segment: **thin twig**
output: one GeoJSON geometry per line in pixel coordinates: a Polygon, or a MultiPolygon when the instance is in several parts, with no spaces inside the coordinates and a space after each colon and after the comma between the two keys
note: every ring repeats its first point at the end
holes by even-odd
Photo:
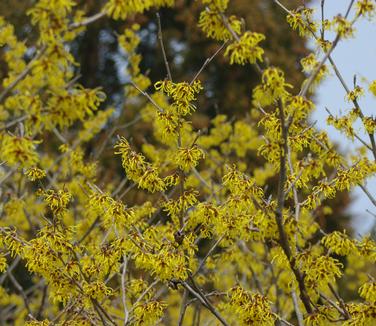
{"type": "Polygon", "coordinates": [[[7,96],[18,84],[21,81],[29,74],[32,69],[35,62],[36,61],[43,55],[47,48],[47,46],[43,46],[31,60],[27,65],[23,71],[16,77],[10,85],[9,85],[1,92],[0,97],[0,103],[2,103],[7,96]]]}
{"type": "Polygon", "coordinates": [[[294,290],[292,290],[291,294],[296,316],[297,317],[298,325],[300,326],[304,326],[304,322],[303,315],[300,310],[299,305],[297,298],[296,291],[294,290]]]}
{"type": "MultiPolygon", "coordinates": [[[[334,61],[331,57],[329,57],[329,61],[335,73],[335,74],[343,87],[347,95],[350,91],[350,90],[341,74],[338,69],[334,61]]],[[[376,143],[374,135],[375,134],[369,133],[369,137],[371,144],[372,148],[372,152],[375,160],[376,160],[376,143]]],[[[357,100],[358,99],[353,99],[352,101],[355,107],[358,111],[361,119],[363,119],[364,115],[357,100]]]]}
{"type": "Polygon", "coordinates": [[[292,16],[294,15],[293,12],[286,8],[281,2],[277,0],[272,0],[285,11],[287,11],[285,12],[292,16]]]}
{"type": "Polygon", "coordinates": [[[368,213],[375,218],[376,218],[376,214],[375,214],[369,210],[367,208],[366,211],[368,213]]]}
{"type": "MultiPolygon", "coordinates": [[[[136,307],[136,306],[145,296],[158,282],[159,284],[159,280],[156,280],[148,286],[144,291],[137,299],[133,305],[133,307],[136,307]]],[[[134,308],[131,310],[133,311],[134,308]]]]}
{"type": "Polygon", "coordinates": [[[86,26],[95,22],[100,19],[106,15],[106,12],[100,12],[92,16],[87,18],[84,20],[80,22],[73,23],[69,25],[69,29],[74,29],[86,26]]]}
{"type": "Polygon", "coordinates": [[[347,319],[351,319],[351,315],[349,313],[343,300],[339,295],[334,288],[332,284],[328,283],[328,285],[331,291],[336,298],[340,304],[341,307],[344,313],[344,317],[347,319]]]}
{"type": "Polygon", "coordinates": [[[321,5],[320,3],[321,9],[321,37],[323,41],[325,38],[325,30],[324,25],[325,15],[324,10],[325,12],[325,0],[321,0],[321,5]]]}
{"type": "Polygon", "coordinates": [[[223,48],[227,45],[228,41],[225,41],[215,52],[211,57],[207,58],[201,67],[195,75],[190,83],[191,86],[194,82],[206,67],[219,53],[223,48]]]}
{"type": "Polygon", "coordinates": [[[107,324],[103,315],[102,314],[101,310],[94,304],[93,305],[94,309],[99,317],[103,325],[106,326],[107,324]]]}
{"type": "MultiPolygon", "coordinates": [[[[298,221],[300,213],[300,207],[299,202],[298,193],[297,189],[295,185],[297,181],[300,177],[302,175],[303,171],[300,171],[300,172],[296,179],[291,185],[292,191],[293,189],[293,194],[295,209],[295,220],[298,221]]],[[[293,175],[295,173],[292,161],[292,157],[290,145],[289,147],[287,143],[287,161],[289,166],[290,172],[293,175]]],[[[288,191],[285,193],[288,194],[288,191]]]]}
{"type": "Polygon", "coordinates": [[[124,325],[126,325],[128,321],[129,315],[129,311],[127,307],[126,298],[125,279],[126,274],[127,270],[127,263],[128,261],[126,256],[124,254],[124,259],[121,277],[121,283],[122,295],[122,299],[124,315],[124,325]]]}
{"type": "Polygon", "coordinates": [[[192,277],[194,277],[199,273],[201,269],[204,265],[209,256],[212,254],[215,249],[219,244],[222,240],[224,238],[225,234],[222,234],[221,236],[213,245],[202,260],[199,265],[195,272],[192,275],[192,277]]]}
{"type": "Polygon", "coordinates": [[[180,309],[178,322],[178,326],[183,326],[183,323],[186,310],[188,306],[187,302],[188,296],[188,290],[186,289],[184,289],[182,297],[182,300],[180,309]]]}
{"type": "Polygon", "coordinates": [[[332,300],[326,296],[322,293],[319,293],[320,297],[326,301],[333,307],[343,316],[347,319],[344,311],[332,300]]]}
{"type": "Polygon", "coordinates": [[[325,55],[310,75],[308,79],[303,83],[303,86],[299,94],[299,96],[305,97],[309,89],[320,71],[337,45],[341,38],[339,33],[338,33],[335,38],[330,48],[325,54],[325,55]]]}
{"type": "Polygon", "coordinates": [[[353,5],[355,1],[356,0],[351,0],[348,7],[346,12],[345,14],[345,18],[347,19],[349,15],[353,5]]]}
{"type": "Polygon", "coordinates": [[[53,128],[52,130],[53,132],[56,136],[62,143],[67,144],[68,142],[66,138],[59,132],[57,128],[53,128]]]}
{"type": "Polygon", "coordinates": [[[111,193],[111,197],[115,197],[125,186],[129,180],[125,177],[126,178],[123,178],[119,184],[113,192],[111,193]]]}
{"type": "MultiPolygon", "coordinates": [[[[205,297],[222,296],[226,296],[227,294],[227,292],[222,292],[215,291],[205,294],[205,297]]],[[[188,306],[195,302],[199,301],[198,300],[197,298],[193,298],[189,300],[186,304],[188,306]]]]}
{"type": "Polygon", "coordinates": [[[181,283],[185,289],[186,289],[195,297],[219,320],[223,325],[228,326],[230,326],[229,325],[218,312],[210,303],[208,305],[208,301],[192,288],[187,282],[183,281],[181,281],[181,283]]]}
{"type": "Polygon", "coordinates": [[[99,158],[105,149],[107,144],[116,131],[120,129],[126,129],[131,126],[135,124],[142,119],[142,118],[141,114],[138,114],[134,119],[127,123],[121,125],[115,126],[108,132],[108,134],[97,151],[95,152],[94,157],[95,159],[99,158]]]}
{"type": "Polygon", "coordinates": [[[164,112],[163,108],[160,107],[153,99],[148,93],[142,90],[131,80],[130,81],[130,82],[133,86],[134,87],[144,96],[156,107],[158,111],[162,113],[164,112]]]}
{"type": "Polygon", "coordinates": [[[278,320],[279,320],[286,325],[290,326],[294,326],[294,325],[286,320],[279,316],[278,315],[278,320]]]}
{"type": "Polygon", "coordinates": [[[28,300],[27,296],[24,291],[22,287],[16,279],[12,274],[11,271],[7,270],[7,273],[10,280],[14,286],[20,294],[24,302],[25,307],[30,315],[32,315],[32,314],[28,300]]]}
{"type": "Polygon", "coordinates": [[[90,226],[86,231],[82,237],[78,240],[77,244],[81,244],[89,235],[93,230],[98,222],[99,222],[100,218],[100,216],[97,216],[96,218],[90,226]]]}
{"type": "MultiPolygon", "coordinates": [[[[18,256],[17,256],[10,266],[9,266],[7,270],[8,272],[12,272],[14,268],[18,265],[21,260],[22,259],[18,256]]],[[[3,284],[8,275],[7,273],[3,273],[5,274],[1,275],[0,280],[0,287],[3,284]]]]}
{"type": "Polygon", "coordinates": [[[165,49],[163,41],[162,29],[161,24],[160,14],[157,11],[156,15],[157,19],[158,31],[158,37],[162,51],[164,62],[166,68],[167,74],[169,80],[172,81],[172,77],[171,72],[167,58],[165,49]]]}
{"type": "Polygon", "coordinates": [[[6,173],[0,180],[0,185],[8,179],[12,174],[16,172],[19,166],[19,164],[17,164],[17,165],[6,173]]]}
{"type": "Polygon", "coordinates": [[[48,284],[43,287],[43,291],[40,306],[36,315],[36,319],[38,320],[42,318],[43,312],[45,305],[47,297],[48,284]]]}
{"type": "Polygon", "coordinates": [[[12,126],[19,123],[20,122],[22,122],[28,118],[30,116],[27,114],[10,121],[4,125],[5,126],[0,127],[0,131],[7,129],[12,126]]]}

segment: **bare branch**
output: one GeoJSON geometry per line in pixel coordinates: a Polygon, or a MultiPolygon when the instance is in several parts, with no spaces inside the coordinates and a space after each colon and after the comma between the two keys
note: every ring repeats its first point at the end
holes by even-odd
{"type": "Polygon", "coordinates": [[[9,278],[12,283],[16,289],[20,294],[24,302],[25,307],[30,315],[32,316],[32,312],[30,308],[29,302],[27,296],[24,291],[22,287],[13,275],[11,271],[8,268],[7,273],[9,278]]]}
{"type": "Polygon", "coordinates": [[[188,306],[187,302],[188,296],[188,290],[186,289],[184,289],[182,299],[179,316],[178,322],[178,326],[183,326],[183,323],[186,310],[188,306]]]}
{"type": "Polygon", "coordinates": [[[187,282],[183,281],[181,281],[181,283],[185,289],[186,289],[195,297],[220,321],[223,325],[228,326],[230,326],[229,325],[218,312],[208,300],[206,300],[205,296],[202,296],[191,287],[187,282]]]}
{"type": "Polygon", "coordinates": [[[0,103],[2,103],[8,95],[18,84],[21,81],[29,74],[32,69],[35,62],[35,61],[39,60],[41,56],[46,52],[47,46],[43,46],[37,53],[33,58],[27,65],[23,71],[16,77],[10,85],[9,85],[1,92],[0,97],[0,103]]]}
{"type": "Polygon", "coordinates": [[[209,250],[205,256],[200,263],[197,269],[192,275],[192,277],[194,277],[199,273],[201,269],[204,265],[209,256],[212,254],[215,249],[219,244],[222,240],[224,238],[225,234],[223,234],[213,245],[209,250]]]}
{"type": "Polygon", "coordinates": [[[128,321],[129,316],[129,312],[126,301],[126,295],[125,282],[126,282],[125,278],[127,270],[127,263],[128,261],[126,256],[124,254],[123,270],[122,269],[121,279],[122,299],[124,314],[124,325],[126,325],[128,321]]]}
{"type": "Polygon", "coordinates": [[[158,32],[158,37],[162,51],[164,62],[166,68],[167,74],[169,80],[172,81],[172,77],[171,72],[169,65],[169,62],[168,62],[166,53],[163,41],[162,29],[161,24],[160,14],[158,13],[156,13],[157,18],[158,32]]]}
{"type": "Polygon", "coordinates": [[[74,29],[86,26],[91,24],[97,21],[106,15],[106,13],[104,12],[100,12],[96,14],[90,17],[89,17],[82,21],[81,22],[73,23],[70,26],[69,24],[69,29],[74,29]]]}
{"type": "Polygon", "coordinates": [[[24,121],[25,120],[30,116],[26,114],[11,121],[7,122],[4,126],[0,127],[0,131],[7,129],[14,125],[24,121]]]}
{"type": "Polygon", "coordinates": [[[328,285],[331,291],[338,301],[339,302],[342,309],[343,310],[345,319],[351,319],[351,316],[348,311],[343,300],[339,295],[334,288],[332,284],[328,283],[328,285]]]}
{"type": "Polygon", "coordinates": [[[130,83],[144,96],[156,107],[158,111],[163,113],[164,112],[163,108],[160,107],[153,99],[148,93],[142,90],[131,80],[130,79],[130,83]]]}
{"type": "Polygon", "coordinates": [[[225,41],[216,51],[211,57],[207,58],[201,67],[193,78],[191,82],[190,83],[191,86],[194,82],[206,67],[219,53],[223,48],[227,45],[228,41],[225,41]]]}
{"type": "Polygon", "coordinates": [[[297,280],[299,286],[300,292],[300,297],[304,305],[307,312],[310,313],[312,312],[312,308],[310,302],[309,296],[304,283],[304,276],[295,266],[295,262],[288,240],[286,232],[284,228],[283,221],[283,211],[285,199],[285,194],[284,189],[286,178],[286,156],[288,152],[288,127],[287,129],[284,113],[284,108],[281,98],[278,101],[279,112],[279,116],[281,127],[282,139],[280,159],[280,166],[278,186],[277,201],[277,208],[275,216],[278,228],[280,240],[280,244],[290,263],[290,266],[297,280]]]}
{"type": "Polygon", "coordinates": [[[298,323],[299,326],[304,326],[304,321],[303,316],[300,310],[299,305],[297,298],[297,295],[295,290],[291,291],[292,299],[298,323]]]}

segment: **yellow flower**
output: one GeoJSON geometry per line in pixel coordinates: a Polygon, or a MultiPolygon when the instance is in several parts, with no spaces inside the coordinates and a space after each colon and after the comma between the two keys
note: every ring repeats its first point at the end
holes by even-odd
{"type": "Polygon", "coordinates": [[[173,99],[173,106],[178,114],[184,116],[190,113],[195,110],[195,106],[191,102],[195,100],[197,95],[202,88],[200,80],[195,80],[192,85],[186,82],[174,83],[170,81],[161,81],[157,82],[154,86],[156,90],[160,90],[164,92],[173,99]]]}
{"type": "Polygon", "coordinates": [[[362,121],[366,130],[368,134],[374,134],[376,130],[376,118],[370,117],[363,117],[362,121]]]}
{"type": "Polygon", "coordinates": [[[179,148],[178,151],[176,159],[176,163],[183,171],[188,172],[193,168],[197,166],[200,159],[204,158],[204,152],[196,145],[193,146],[189,148],[179,148]]]}
{"type": "Polygon", "coordinates": [[[347,20],[342,16],[341,15],[337,15],[333,20],[334,28],[340,37],[345,38],[349,38],[353,36],[354,34],[354,27],[353,27],[351,22],[347,20]]]}
{"type": "Polygon", "coordinates": [[[359,295],[369,302],[370,303],[375,304],[376,302],[376,282],[367,282],[360,287],[359,291],[359,295]]]}
{"type": "Polygon", "coordinates": [[[164,210],[167,211],[170,216],[175,217],[179,216],[182,212],[184,213],[187,209],[197,203],[198,192],[196,191],[185,191],[182,196],[175,200],[168,200],[168,201],[164,203],[164,210]]]}
{"type": "Polygon", "coordinates": [[[362,16],[366,16],[367,14],[370,18],[371,17],[375,14],[375,10],[376,6],[373,0],[360,0],[356,2],[357,15],[362,16]]]}
{"type": "Polygon", "coordinates": [[[150,302],[142,304],[137,304],[134,309],[134,311],[135,325],[140,326],[150,326],[158,324],[159,319],[163,316],[163,312],[167,305],[163,303],[156,301],[150,301],[150,302]]]}
{"type": "MultiPolygon", "coordinates": [[[[200,13],[198,25],[203,31],[207,37],[212,38],[216,40],[224,41],[233,38],[232,34],[227,28],[224,23],[220,13],[218,13],[215,9],[207,8],[200,13]]],[[[239,36],[241,29],[241,21],[233,15],[228,18],[228,23],[232,30],[239,36]]]]}
{"type": "Polygon", "coordinates": [[[89,284],[84,284],[83,289],[84,293],[89,297],[93,299],[102,300],[107,297],[112,295],[113,294],[113,290],[109,287],[107,287],[104,283],[99,281],[96,281],[89,284]]]}
{"type": "Polygon", "coordinates": [[[228,6],[229,0],[202,0],[202,3],[210,6],[211,7],[215,8],[222,12],[226,10],[228,6]]]}
{"type": "Polygon", "coordinates": [[[374,80],[374,82],[373,80],[369,86],[369,90],[375,97],[376,95],[376,80],[374,80]]]}
{"type": "Polygon", "coordinates": [[[4,231],[0,228],[1,234],[0,239],[2,243],[2,244],[6,246],[10,252],[12,258],[13,257],[20,256],[23,252],[25,243],[18,236],[15,230],[8,230],[4,231]]]}
{"type": "Polygon", "coordinates": [[[258,33],[253,33],[248,31],[243,34],[238,41],[236,41],[227,47],[224,56],[230,56],[230,64],[236,63],[237,64],[243,65],[247,62],[253,65],[257,61],[263,61],[262,56],[264,52],[262,48],[258,46],[258,43],[265,39],[265,35],[258,33]]]}
{"type": "Polygon", "coordinates": [[[43,195],[45,201],[48,205],[52,211],[52,212],[56,214],[60,214],[65,211],[68,204],[71,200],[72,199],[72,195],[68,192],[64,190],[57,190],[59,191],[52,190],[48,190],[46,191],[42,191],[42,197],[43,195]]]}
{"type": "Polygon", "coordinates": [[[323,313],[319,311],[315,312],[314,312],[306,316],[306,317],[304,320],[305,324],[308,326],[324,326],[328,325],[328,320],[326,314],[323,313]]]}
{"type": "Polygon", "coordinates": [[[104,207],[104,211],[103,215],[104,225],[108,230],[111,226],[115,226],[123,229],[125,225],[130,226],[134,220],[134,214],[132,209],[127,209],[123,203],[111,199],[110,206],[104,207]]]}
{"type": "Polygon", "coordinates": [[[320,256],[316,258],[311,257],[305,261],[301,269],[307,274],[305,279],[308,285],[313,288],[318,287],[325,287],[329,283],[333,284],[336,277],[340,277],[342,274],[341,268],[344,266],[336,259],[328,256],[320,256]]]}
{"type": "Polygon", "coordinates": [[[352,318],[348,320],[343,323],[344,326],[348,326],[369,325],[373,325],[376,321],[376,305],[374,304],[354,303],[350,303],[348,304],[347,305],[347,309],[351,317],[352,318]]]}
{"type": "Polygon", "coordinates": [[[276,318],[270,306],[270,303],[267,298],[257,293],[253,294],[249,292],[238,286],[228,291],[228,295],[230,299],[229,307],[233,314],[237,316],[238,321],[238,325],[263,325],[265,326],[274,324],[276,318]]]}
{"type": "Polygon", "coordinates": [[[6,270],[8,266],[6,257],[2,254],[0,254],[0,273],[4,273],[6,270]]]}
{"type": "MultiPolygon", "coordinates": [[[[320,64],[315,55],[316,54],[311,53],[311,54],[304,58],[300,61],[304,72],[311,72],[315,70],[320,64]]],[[[325,77],[329,72],[328,68],[325,64],[323,65],[322,65],[314,81],[314,85],[316,85],[325,78],[325,77]]]]}
{"type": "Polygon", "coordinates": [[[157,168],[153,166],[148,166],[140,177],[138,181],[138,184],[140,188],[145,189],[151,192],[157,192],[162,191],[164,190],[166,186],[163,180],[159,177],[157,168]]]}
{"type": "Polygon", "coordinates": [[[181,128],[182,125],[181,121],[177,115],[171,112],[159,112],[158,110],[157,115],[157,123],[159,123],[163,131],[163,136],[167,138],[171,136],[176,136],[178,132],[179,128],[181,128]]]}
{"type": "Polygon", "coordinates": [[[140,42],[140,38],[138,36],[135,32],[140,27],[135,24],[134,24],[131,29],[125,29],[124,33],[118,37],[118,41],[120,46],[128,53],[135,51],[140,42]]]}
{"type": "Polygon", "coordinates": [[[115,19],[120,19],[124,20],[130,14],[141,13],[148,9],[152,6],[158,6],[156,7],[165,6],[171,6],[174,4],[174,0],[109,0],[106,4],[104,8],[111,17],[115,19]]]}
{"type": "Polygon", "coordinates": [[[133,151],[132,151],[130,146],[126,139],[122,137],[115,146],[116,151],[115,154],[120,154],[122,158],[122,164],[127,174],[128,178],[137,183],[140,188],[145,189],[151,192],[157,192],[165,190],[166,185],[160,177],[158,173],[158,168],[150,163],[146,162],[144,156],[133,151]]]}
{"type": "Polygon", "coordinates": [[[106,110],[100,111],[94,116],[90,119],[84,121],[82,131],[81,129],[78,136],[82,141],[86,142],[90,140],[103,128],[115,111],[116,110],[111,108],[106,110]]]}
{"type": "Polygon", "coordinates": [[[321,241],[325,246],[327,248],[337,254],[343,256],[345,256],[352,252],[356,249],[355,244],[348,237],[345,233],[341,233],[337,231],[335,231],[323,237],[321,241]]]}
{"type": "Polygon", "coordinates": [[[295,30],[298,30],[300,36],[304,36],[310,31],[316,32],[317,28],[317,25],[313,22],[312,21],[313,9],[309,8],[303,8],[305,9],[299,11],[293,10],[292,10],[290,14],[287,15],[287,21],[291,27],[295,30]]]}
{"type": "MultiPolygon", "coordinates": [[[[47,320],[40,321],[34,320],[30,321],[25,322],[25,326],[50,326],[51,324],[52,323],[47,320]]],[[[71,324],[66,324],[69,325],[71,324]]]]}
{"type": "Polygon", "coordinates": [[[46,172],[43,170],[36,167],[32,167],[25,171],[25,175],[27,176],[29,180],[34,181],[44,178],[46,176],[46,172]]]}
{"type": "Polygon", "coordinates": [[[272,104],[276,100],[280,98],[286,97],[288,94],[286,88],[292,88],[292,85],[285,82],[284,73],[280,69],[276,68],[268,68],[263,72],[262,79],[262,83],[253,89],[253,98],[256,105],[266,106],[272,104]]]}
{"type": "Polygon", "coordinates": [[[346,99],[349,101],[353,101],[358,99],[360,96],[364,95],[364,89],[359,86],[357,86],[346,95],[346,99]]]}
{"type": "Polygon", "coordinates": [[[8,134],[4,134],[1,140],[0,151],[0,159],[7,162],[11,166],[15,166],[18,164],[24,168],[35,166],[38,162],[39,158],[37,153],[35,149],[35,145],[39,143],[26,137],[22,137],[12,136],[8,134]]]}

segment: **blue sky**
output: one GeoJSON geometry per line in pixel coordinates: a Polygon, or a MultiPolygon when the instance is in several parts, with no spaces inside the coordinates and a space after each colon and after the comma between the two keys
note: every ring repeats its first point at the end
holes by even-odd
{"type": "MultiPolygon", "coordinates": [[[[345,40],[341,41],[334,51],[332,57],[349,87],[352,88],[354,75],[357,75],[357,80],[360,85],[366,86],[368,82],[376,79],[376,20],[371,21],[363,19],[356,24],[356,33],[353,39],[345,40]]],[[[344,153],[348,153],[360,145],[359,142],[353,143],[332,127],[326,125],[326,119],[328,115],[324,107],[326,107],[334,114],[346,113],[353,106],[345,100],[345,91],[337,78],[332,71],[330,76],[318,87],[316,101],[317,108],[313,116],[313,120],[317,122],[318,128],[327,130],[332,139],[337,142],[344,153]]],[[[367,209],[376,214],[376,209],[364,194],[360,188],[353,190],[354,201],[350,208],[350,210],[355,217],[353,223],[358,233],[362,234],[369,231],[376,219],[370,214],[366,212],[367,209]]],[[[344,14],[350,0],[325,0],[325,16],[330,19],[340,13],[344,14]]],[[[376,98],[367,93],[359,102],[363,112],[366,115],[376,115],[376,98]]],[[[376,178],[368,180],[367,185],[368,190],[376,197],[376,178]]],[[[320,1],[316,0],[313,5],[317,9],[316,16],[321,18],[320,1]]],[[[367,136],[359,131],[359,135],[369,142],[367,136]]],[[[329,38],[333,35],[328,34],[329,38]]],[[[361,130],[359,123],[358,128],[361,130]]]]}

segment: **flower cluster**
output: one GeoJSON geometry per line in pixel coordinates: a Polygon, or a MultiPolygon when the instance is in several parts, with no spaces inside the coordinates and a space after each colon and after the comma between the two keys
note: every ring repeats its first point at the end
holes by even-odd
{"type": "Polygon", "coordinates": [[[195,100],[197,95],[202,88],[200,80],[196,80],[191,84],[186,83],[188,82],[174,83],[168,80],[158,81],[160,82],[155,83],[155,89],[160,90],[167,94],[173,101],[173,107],[176,111],[178,115],[184,116],[189,114],[195,110],[195,106],[191,102],[195,100]]]}
{"type": "Polygon", "coordinates": [[[245,32],[239,39],[239,41],[234,42],[226,48],[225,56],[230,56],[230,64],[236,63],[237,64],[243,65],[247,62],[253,65],[257,61],[263,61],[262,58],[264,51],[261,47],[257,46],[261,41],[265,39],[265,35],[258,33],[245,32]]]}
{"type": "Polygon", "coordinates": [[[19,137],[5,134],[1,136],[0,152],[1,150],[0,159],[6,162],[11,166],[30,167],[35,166],[39,160],[38,154],[34,146],[40,142],[32,140],[28,137],[19,137]]]}
{"type": "Polygon", "coordinates": [[[300,36],[304,36],[308,34],[310,32],[316,32],[317,28],[317,24],[316,23],[312,21],[313,9],[309,8],[305,8],[303,9],[290,11],[292,12],[287,15],[287,21],[292,28],[299,31],[300,36]]]}
{"type": "MultiPolygon", "coordinates": [[[[224,41],[233,38],[232,34],[227,28],[220,13],[214,8],[208,8],[201,12],[199,20],[198,25],[203,31],[207,37],[212,38],[216,40],[220,40],[224,41]]],[[[241,21],[235,16],[230,16],[227,20],[227,22],[233,32],[237,35],[239,35],[241,30],[241,21]]]]}
{"type": "Polygon", "coordinates": [[[262,79],[262,83],[255,88],[253,92],[253,98],[256,105],[266,106],[271,104],[275,101],[288,95],[286,88],[291,88],[292,86],[290,84],[286,83],[283,71],[277,68],[268,68],[263,72],[262,79]]]}
{"type": "Polygon", "coordinates": [[[147,10],[154,6],[156,7],[167,6],[172,6],[175,1],[173,0],[114,0],[109,0],[106,4],[104,8],[108,14],[110,16],[114,19],[120,19],[124,20],[129,15],[137,13],[142,13],[147,10]]]}
{"type": "Polygon", "coordinates": [[[122,164],[126,172],[128,178],[138,183],[139,187],[154,192],[163,190],[165,187],[163,180],[159,177],[157,167],[146,161],[143,155],[139,154],[132,150],[129,144],[125,138],[121,138],[115,146],[116,150],[115,154],[120,154],[122,159],[122,164]]]}
{"type": "Polygon", "coordinates": [[[245,290],[240,287],[237,287],[230,290],[228,295],[229,295],[230,300],[229,304],[234,313],[239,316],[238,323],[240,325],[249,325],[253,324],[262,325],[270,325],[274,323],[275,317],[271,310],[270,304],[266,298],[259,294],[253,294],[245,290]]]}

